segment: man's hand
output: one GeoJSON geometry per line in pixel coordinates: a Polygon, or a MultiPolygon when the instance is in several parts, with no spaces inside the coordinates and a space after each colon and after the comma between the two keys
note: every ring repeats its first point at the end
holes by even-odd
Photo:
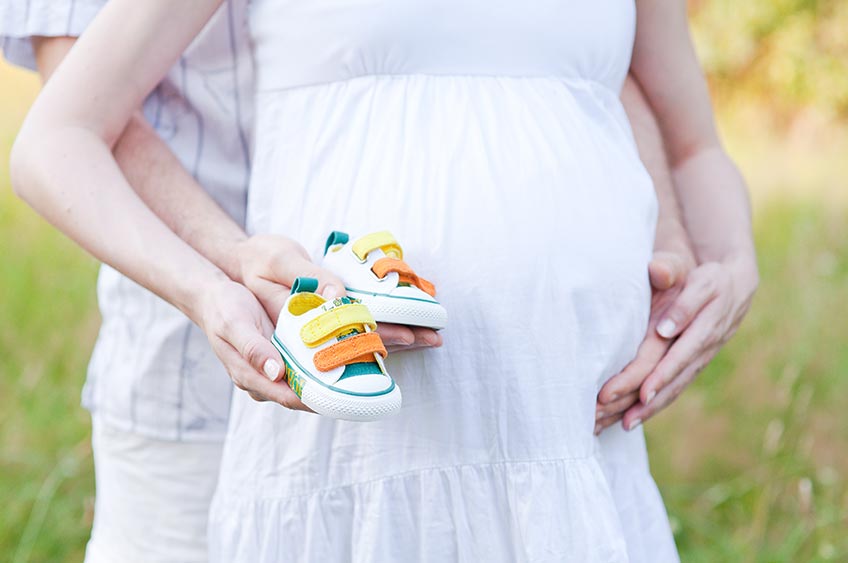
{"type": "Polygon", "coordinates": [[[636,359],[604,385],[598,398],[596,434],[622,418],[624,429],[631,430],[673,402],[735,333],[750,304],[758,283],[756,266],[747,259],[722,263],[714,262],[702,264],[690,272],[683,282],[670,289],[675,293],[671,298],[662,298],[664,291],[655,292],[655,304],[660,298],[665,304],[653,307],[649,333],[639,350],[636,359]]]}
{"type": "Polygon", "coordinates": [[[749,308],[758,284],[757,266],[746,258],[737,261],[704,263],[691,272],[686,281],[684,289],[657,325],[657,332],[672,344],[667,354],[643,383],[639,391],[640,401],[625,413],[623,421],[625,428],[631,429],[654,415],[675,400],[734,334],[749,308]]]}
{"type": "Polygon", "coordinates": [[[599,434],[604,429],[621,420],[629,409],[639,402],[639,388],[661,361],[671,346],[671,341],[659,335],[655,329],[671,306],[682,292],[687,274],[695,266],[691,254],[657,251],[649,265],[649,275],[652,288],[651,312],[646,336],[639,348],[636,357],[618,374],[609,379],[599,393],[596,408],[596,419],[595,434],[599,434]]]}
{"type": "Polygon", "coordinates": [[[269,340],[274,327],[261,305],[248,289],[237,283],[227,280],[218,282],[212,287],[204,291],[199,324],[206,334],[214,351],[237,387],[248,392],[251,397],[258,401],[272,401],[290,409],[310,411],[284,381],[280,381],[285,374],[281,357],[269,340]]]}
{"type": "MultiPolygon", "coordinates": [[[[277,318],[288,296],[294,279],[300,276],[314,277],[319,280],[319,292],[327,299],[345,295],[344,284],[337,276],[313,263],[305,249],[298,243],[286,237],[273,235],[255,235],[244,240],[237,245],[234,252],[239,262],[236,278],[255,295],[271,319],[277,318]]],[[[390,353],[409,349],[441,346],[443,338],[435,331],[423,328],[380,323],[377,330],[390,353]]]]}

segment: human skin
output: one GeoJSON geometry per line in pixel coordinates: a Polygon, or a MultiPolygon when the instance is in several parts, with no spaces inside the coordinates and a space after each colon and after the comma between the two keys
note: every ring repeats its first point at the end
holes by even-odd
{"type": "Polygon", "coordinates": [[[632,428],[670,404],[693,380],[737,329],[748,310],[759,281],[755,252],[751,233],[750,206],[744,180],[722,147],[716,129],[706,83],[698,63],[689,33],[685,0],[638,0],[637,29],[631,69],[655,115],[664,140],[673,182],[680,202],[685,226],[690,236],[698,267],[691,271],[679,296],[661,316],[656,329],[658,334],[673,343],[666,354],[645,379],[639,377],[637,370],[612,378],[599,393],[599,400],[605,404],[637,388],[640,401],[626,411],[623,418],[624,428],[632,428]]]}
{"type": "MultiPolygon", "coordinates": [[[[218,5],[213,1],[187,0],[176,9],[159,0],[147,3],[128,30],[117,25],[130,5],[126,0],[113,0],[48,84],[27,119],[14,149],[13,168],[15,188],[31,205],[97,257],[130,276],[180,308],[206,331],[221,360],[253,372],[234,381],[255,395],[291,406],[291,396],[284,401],[268,396],[260,372],[267,364],[259,338],[244,340],[244,334],[269,334],[270,320],[261,314],[234,323],[235,311],[225,302],[241,291],[232,280],[245,280],[243,265],[228,262],[234,251],[246,249],[243,231],[216,231],[220,236],[194,236],[204,231],[173,217],[160,221],[144,204],[151,199],[137,196],[109,152],[113,146],[120,163],[123,144],[127,154],[135,154],[135,135],[156,136],[151,130],[144,134],[145,124],[133,112],[218,5]],[[155,257],[143,256],[144,246],[133,240],[143,231],[149,244],[147,228],[157,242],[155,257]],[[90,219],[111,208],[126,210],[121,221],[94,222],[90,219]],[[194,244],[211,246],[190,259],[187,247],[168,226],[194,244]],[[110,99],[109,107],[100,113],[90,111],[98,99],[110,99]],[[201,253],[213,256],[222,248],[231,249],[222,260],[205,260],[201,253]],[[79,174],[81,161],[95,164],[79,174]],[[109,243],[129,237],[129,245],[109,243]],[[151,31],[167,22],[165,33],[151,31]],[[108,192],[104,201],[95,196],[101,190],[108,192]],[[193,276],[185,275],[186,264],[193,268],[193,276]],[[155,34],[156,49],[148,48],[155,34]],[[121,52],[108,46],[121,43],[121,52]],[[52,173],[44,169],[46,162],[52,165],[52,173]],[[121,38],[115,37],[116,29],[121,29],[121,38]]],[[[285,259],[278,262],[280,269],[270,277],[257,275],[258,281],[286,282],[285,277],[313,267],[298,244],[291,241],[285,259]]],[[[666,367],[666,379],[655,378],[654,389],[646,391],[628,414],[649,401],[673,371],[666,367]]],[[[652,267],[652,278],[680,281],[673,264],[666,269],[661,265],[652,267]]],[[[607,403],[626,408],[622,398],[636,399],[632,389],[609,392],[607,403]]],[[[342,287],[331,274],[321,273],[322,287],[342,287]]],[[[161,207],[150,204],[159,214],[171,208],[187,209],[172,202],[161,207]]],[[[702,233],[701,247],[710,247],[715,233],[702,233]]],[[[706,112],[712,124],[708,97],[706,108],[696,108],[695,114],[706,112]]],[[[661,111],[675,111],[675,106],[653,106],[661,111]]],[[[732,232],[745,235],[744,226],[732,232]]],[[[267,247],[283,241],[264,241],[267,247]]],[[[257,293],[271,295],[269,287],[257,293]]],[[[269,297],[265,307],[274,308],[269,297]]],[[[224,213],[209,201],[220,216],[224,213]]],[[[657,72],[662,81],[670,78],[657,72]]],[[[686,327],[680,322],[678,332],[686,327]]],[[[209,221],[213,227],[221,222],[209,221]]]]}
{"type": "MultiPolygon", "coordinates": [[[[112,152],[128,181],[143,200],[175,233],[228,274],[231,279],[247,285],[262,303],[271,319],[276,318],[288,293],[294,270],[285,268],[293,244],[288,238],[268,236],[249,237],[211,198],[184,169],[165,144],[140,114],[135,113],[112,152]]],[[[632,123],[640,154],[653,179],[659,204],[659,213],[655,246],[656,256],[650,266],[653,291],[652,320],[638,358],[630,368],[641,367],[644,378],[667,350],[669,343],[653,331],[658,315],[678,293],[693,260],[664,155],[659,131],[638,86],[629,76],[621,97],[632,123]]],[[[41,77],[46,81],[73,45],[74,37],[34,38],[33,44],[41,77]]],[[[419,329],[388,331],[383,327],[380,332],[389,346],[411,348],[442,343],[436,333],[419,329]]],[[[634,391],[607,405],[598,403],[598,430],[620,420],[626,410],[638,401],[638,393],[634,391]]],[[[266,336],[254,328],[248,337],[262,353],[266,336]]],[[[228,366],[228,371],[238,374],[242,365],[228,366]]],[[[245,376],[233,376],[243,381],[245,376]]]]}
{"type": "MultiPolygon", "coordinates": [[[[283,388],[280,394],[268,395],[264,378],[280,379],[281,375],[280,357],[268,340],[272,326],[289,292],[291,282],[299,275],[310,275],[322,279],[322,289],[333,295],[342,282],[335,277],[313,265],[305,251],[290,239],[271,236],[248,237],[240,226],[221,208],[182,166],[177,158],[139,112],[135,112],[114,147],[113,153],[121,171],[143,201],[172,231],[216,265],[231,279],[247,287],[256,296],[254,300],[242,290],[230,284],[221,286],[219,319],[215,335],[207,333],[214,350],[236,384],[258,400],[274,400],[290,408],[306,409],[295,394],[283,388]],[[256,299],[264,307],[265,315],[255,304],[256,299]],[[225,299],[232,299],[233,306],[226,306],[225,299]]],[[[441,338],[435,331],[382,323],[377,329],[388,348],[393,351],[441,345],[441,338]]],[[[71,37],[36,37],[32,41],[39,72],[43,81],[47,81],[77,40],[71,37]]]]}

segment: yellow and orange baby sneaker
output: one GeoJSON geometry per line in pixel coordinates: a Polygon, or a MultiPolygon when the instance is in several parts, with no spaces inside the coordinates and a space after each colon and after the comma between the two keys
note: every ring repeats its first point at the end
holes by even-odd
{"type": "Polygon", "coordinates": [[[416,274],[403,259],[403,250],[393,235],[387,231],[378,232],[352,239],[346,232],[333,231],[327,240],[322,266],[338,275],[344,282],[348,295],[355,298],[368,308],[377,322],[382,322],[424,327],[438,330],[444,328],[447,322],[447,311],[435,298],[436,292],[434,285],[416,274]]]}

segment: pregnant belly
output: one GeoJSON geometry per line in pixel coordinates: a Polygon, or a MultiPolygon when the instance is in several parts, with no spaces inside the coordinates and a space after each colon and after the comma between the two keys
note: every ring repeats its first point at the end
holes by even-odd
{"type": "MultiPolygon", "coordinates": [[[[557,419],[563,408],[574,412],[575,427],[591,438],[593,398],[600,384],[632,358],[646,327],[649,305],[647,266],[651,253],[656,206],[651,183],[636,154],[626,123],[609,107],[617,100],[599,98],[551,80],[509,81],[420,77],[388,80],[368,77],[347,83],[287,93],[260,104],[259,131],[249,219],[252,230],[283,233],[302,242],[318,258],[329,230],[337,229],[360,234],[389,228],[403,244],[408,261],[420,274],[434,282],[450,316],[442,350],[390,358],[390,366],[404,389],[404,413],[441,411],[446,422],[456,410],[484,413],[533,413],[534,417],[557,419]]],[[[550,438],[570,430],[554,427],[550,438]]],[[[515,416],[515,428],[521,428],[524,420],[515,416]]]]}

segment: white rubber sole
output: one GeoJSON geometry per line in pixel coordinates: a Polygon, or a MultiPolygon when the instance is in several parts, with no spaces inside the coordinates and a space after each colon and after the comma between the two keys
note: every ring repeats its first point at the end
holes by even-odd
{"type": "Polygon", "coordinates": [[[374,421],[395,414],[400,410],[402,403],[402,397],[400,389],[396,383],[389,392],[369,396],[357,395],[336,391],[317,382],[297,368],[297,363],[292,360],[287,351],[283,350],[273,339],[272,341],[275,347],[280,353],[286,365],[286,380],[289,385],[301,399],[303,403],[318,414],[337,419],[352,421],[374,421]]]}
{"type": "Polygon", "coordinates": [[[381,322],[423,327],[439,330],[445,327],[447,323],[447,311],[438,303],[419,300],[377,295],[348,290],[349,295],[358,299],[368,307],[376,322],[381,322]]]}
{"type": "Polygon", "coordinates": [[[402,398],[400,389],[396,384],[390,392],[381,395],[365,397],[355,396],[339,393],[308,380],[303,385],[301,399],[306,405],[319,414],[338,419],[352,421],[372,421],[384,418],[395,414],[400,410],[402,403],[402,398]]]}

